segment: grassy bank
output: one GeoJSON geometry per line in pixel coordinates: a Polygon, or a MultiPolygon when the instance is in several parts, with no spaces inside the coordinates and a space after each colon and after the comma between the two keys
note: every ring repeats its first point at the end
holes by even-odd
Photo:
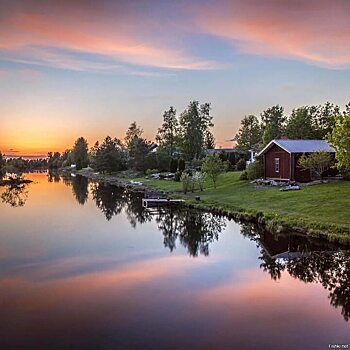
{"type": "Polygon", "coordinates": [[[190,203],[203,208],[211,209],[215,208],[230,213],[240,213],[244,215],[260,218],[274,230],[297,230],[315,236],[324,236],[332,240],[346,241],[350,242],[350,182],[343,181],[303,187],[300,191],[281,192],[278,188],[262,187],[257,187],[246,181],[239,180],[240,173],[230,172],[220,175],[216,190],[208,180],[204,192],[190,193],[186,195],[181,193],[181,183],[170,181],[139,178],[137,180],[155,188],[174,192],[175,195],[185,199],[190,203]],[[200,202],[195,201],[195,196],[201,196],[200,202]]]}
{"type": "Polygon", "coordinates": [[[301,191],[280,192],[279,188],[263,187],[258,187],[247,181],[239,180],[240,172],[230,172],[222,174],[219,178],[215,189],[211,182],[207,181],[203,192],[197,190],[193,193],[182,194],[182,183],[172,181],[149,179],[142,177],[136,177],[131,173],[123,173],[108,175],[97,175],[89,172],[82,174],[96,181],[102,181],[116,185],[129,187],[130,180],[143,182],[143,186],[130,186],[139,190],[152,189],[170,192],[172,196],[185,199],[187,204],[203,209],[215,211],[234,216],[241,219],[254,221],[262,224],[272,231],[278,232],[285,231],[295,231],[317,237],[321,237],[344,243],[350,243],[350,182],[342,181],[302,187],[301,191]],[[200,196],[200,201],[195,200],[195,196],[200,196]]]}

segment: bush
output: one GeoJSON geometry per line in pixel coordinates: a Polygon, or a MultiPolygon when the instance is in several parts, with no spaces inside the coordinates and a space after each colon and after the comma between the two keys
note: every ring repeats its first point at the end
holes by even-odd
{"type": "Polygon", "coordinates": [[[246,169],[246,161],[243,158],[239,159],[239,160],[236,165],[236,170],[238,171],[242,171],[246,169]]]}
{"type": "Polygon", "coordinates": [[[239,179],[242,180],[248,180],[248,175],[246,170],[242,172],[239,179]]]}
{"type": "Polygon", "coordinates": [[[201,192],[202,191],[204,190],[205,177],[205,174],[201,172],[196,172],[193,177],[193,185],[197,184],[201,192]]]}
{"type": "Polygon", "coordinates": [[[150,175],[158,173],[158,169],[147,169],[146,171],[146,175],[150,175]]]}
{"type": "Polygon", "coordinates": [[[261,161],[257,160],[256,161],[248,165],[248,166],[246,170],[248,179],[250,180],[254,180],[263,177],[264,172],[263,169],[263,165],[261,161]]]}
{"type": "Polygon", "coordinates": [[[174,181],[179,182],[181,178],[182,173],[179,171],[178,170],[175,174],[174,179],[174,181]]]}
{"type": "Polygon", "coordinates": [[[184,172],[183,172],[181,176],[182,187],[183,189],[184,194],[186,194],[191,188],[192,190],[192,178],[188,173],[184,172]]]}

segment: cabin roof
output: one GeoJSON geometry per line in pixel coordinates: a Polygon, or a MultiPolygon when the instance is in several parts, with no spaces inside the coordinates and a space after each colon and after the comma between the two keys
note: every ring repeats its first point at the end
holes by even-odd
{"type": "Polygon", "coordinates": [[[324,140],[298,140],[281,139],[277,140],[273,140],[257,155],[259,156],[263,154],[269,150],[273,145],[277,145],[284,150],[289,153],[311,153],[321,151],[325,151],[331,153],[335,153],[335,150],[324,140]]]}

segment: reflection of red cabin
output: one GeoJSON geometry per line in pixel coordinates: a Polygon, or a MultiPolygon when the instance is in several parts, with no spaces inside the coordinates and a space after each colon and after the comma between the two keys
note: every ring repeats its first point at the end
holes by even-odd
{"type": "Polygon", "coordinates": [[[311,180],[311,176],[310,171],[302,170],[298,165],[298,160],[302,154],[306,154],[321,151],[325,151],[334,154],[335,152],[333,148],[324,140],[292,140],[285,139],[281,140],[273,140],[257,155],[263,156],[264,164],[264,178],[277,180],[292,181],[307,182],[311,180]]]}

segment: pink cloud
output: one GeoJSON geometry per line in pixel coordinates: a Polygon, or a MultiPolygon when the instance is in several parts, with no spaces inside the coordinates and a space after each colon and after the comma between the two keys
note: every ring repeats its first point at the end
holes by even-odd
{"type": "Polygon", "coordinates": [[[296,59],[330,67],[346,67],[350,65],[350,23],[348,19],[348,14],[350,10],[350,3],[345,0],[318,0],[302,1],[298,0],[290,1],[271,0],[267,1],[248,0],[246,1],[224,1],[219,5],[205,7],[198,11],[194,12],[195,22],[200,31],[225,38],[231,41],[241,53],[253,54],[286,58],[296,59]]]}
{"type": "Polygon", "coordinates": [[[117,69],[119,62],[138,65],[174,69],[189,69],[194,70],[215,68],[217,64],[208,60],[203,60],[188,54],[182,45],[172,46],[157,37],[154,32],[155,26],[151,23],[150,19],[130,10],[105,7],[92,8],[86,4],[78,9],[74,5],[70,6],[66,3],[60,8],[52,7],[48,15],[42,12],[37,5],[30,8],[12,9],[7,16],[3,18],[0,33],[0,47],[4,56],[10,59],[35,64],[45,63],[48,65],[63,68],[86,70],[92,69],[103,70],[117,69]],[[111,61],[106,63],[100,61],[92,63],[88,60],[82,60],[74,59],[65,52],[57,53],[53,49],[69,50],[71,52],[92,54],[111,61]]]}

